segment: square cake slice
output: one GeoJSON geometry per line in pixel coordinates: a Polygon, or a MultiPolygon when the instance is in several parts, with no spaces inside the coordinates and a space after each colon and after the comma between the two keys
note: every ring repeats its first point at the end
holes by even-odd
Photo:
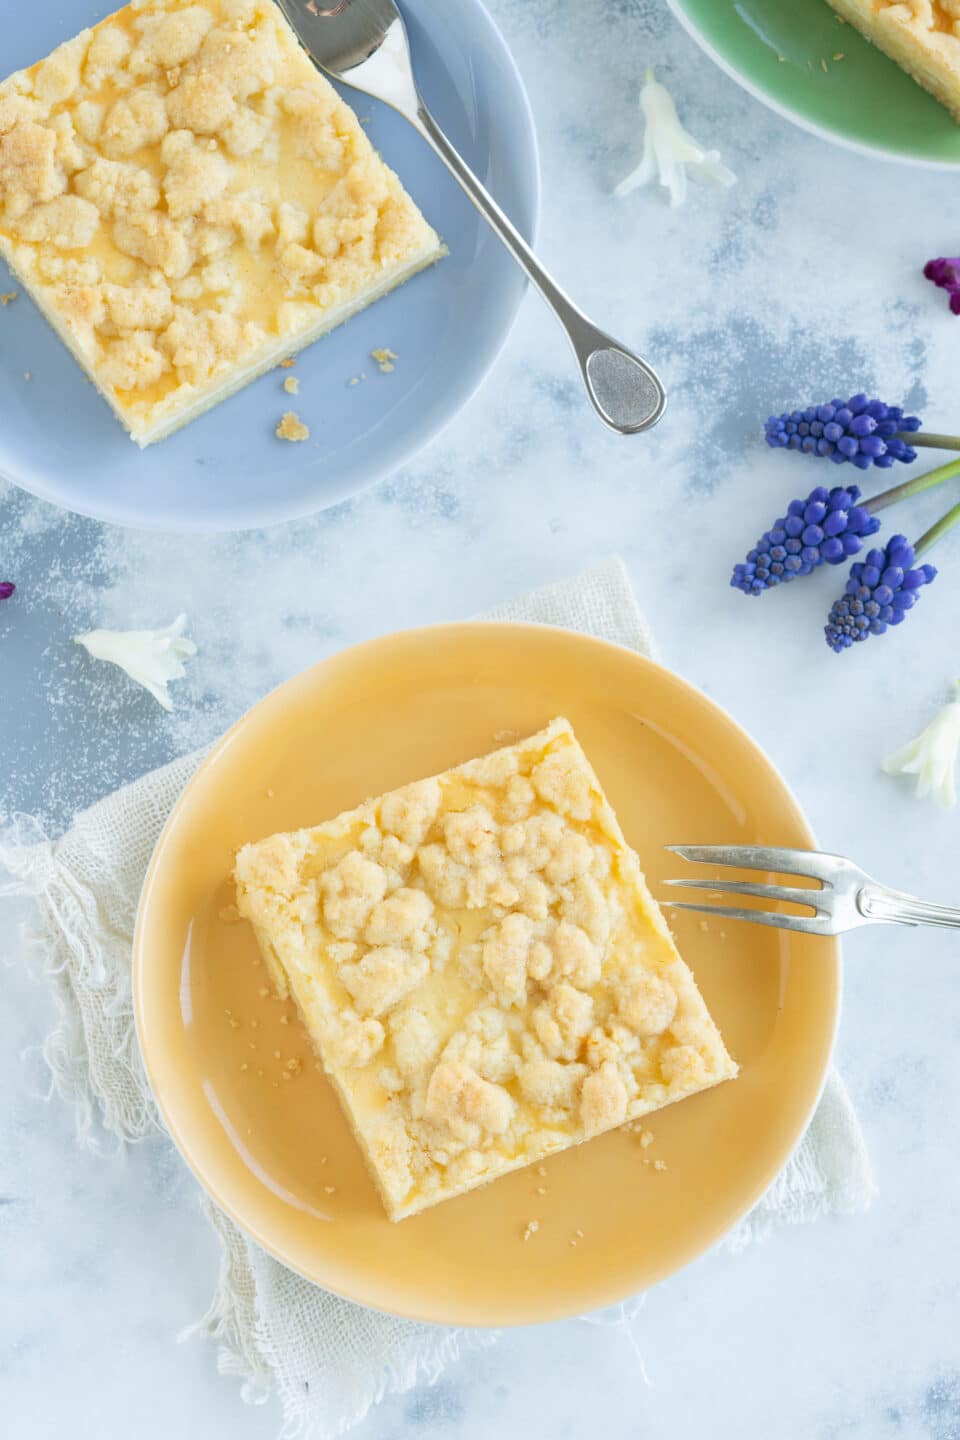
{"type": "Polygon", "coordinates": [[[295,999],[323,1065],[339,1094],[392,1221],[408,1216],[737,1075],[735,1065],[645,883],[641,869],[568,722],[559,719],[527,740],[366,803],[316,828],[276,835],[240,850],[234,866],[239,909],[252,923],[277,990],[295,999]]]}
{"type": "Polygon", "coordinates": [[[437,259],[445,249],[397,178],[374,151],[356,116],[312,64],[272,0],[137,0],[0,85],[0,253],[141,447],[163,438],[437,259]]]}
{"type": "Polygon", "coordinates": [[[960,0],[828,0],[833,9],[905,70],[960,120],[960,0]]]}

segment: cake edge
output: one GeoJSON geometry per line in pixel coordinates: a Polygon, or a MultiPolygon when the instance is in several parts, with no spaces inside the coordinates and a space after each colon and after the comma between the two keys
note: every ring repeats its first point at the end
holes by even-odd
{"type": "Polygon", "coordinates": [[[958,64],[953,66],[946,57],[941,56],[939,44],[924,45],[915,39],[913,32],[882,12],[873,15],[871,24],[852,0],[826,0],[832,9],[864,38],[896,64],[950,113],[956,122],[960,125],[960,38],[957,38],[958,64]],[[928,70],[920,67],[917,62],[922,57],[933,67],[928,70]],[[910,36],[910,44],[900,32],[901,28],[910,36]]]}

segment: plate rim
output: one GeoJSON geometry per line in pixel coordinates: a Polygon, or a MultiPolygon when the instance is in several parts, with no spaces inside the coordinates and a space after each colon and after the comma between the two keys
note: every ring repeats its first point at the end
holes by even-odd
{"type": "MultiPolygon", "coordinates": [[[[818,848],[813,830],[794,790],[762,746],[725,708],[686,678],[662,663],[624,644],[562,626],[529,621],[459,620],[417,626],[372,636],[335,651],[283,681],[255,702],[209,749],[179,795],[160,832],[145,873],[137,906],[132,951],[132,997],[136,1037],[147,1082],[167,1133],[187,1167],[207,1195],[247,1237],[289,1270],[341,1299],[381,1313],[423,1323],[450,1325],[472,1330],[490,1329],[492,1323],[411,1306],[388,1310],[347,1289],[336,1288],[310,1274],[276,1242],[246,1222],[234,1206],[207,1177],[200,1157],[191,1154],[163,1095],[155,1086],[145,1034],[148,1024],[145,1013],[146,911],[170,834],[187,807],[193,786],[213,767],[254,712],[328,664],[403,637],[415,641],[442,632],[497,630],[547,632],[581,640],[627,657],[640,668],[662,673],[695,695],[700,703],[717,713],[768,765],[790,800],[812,848],[818,848]]],[[[832,952],[827,1037],[821,1074],[813,1098],[795,1134],[731,1218],[712,1228],[706,1240],[677,1264],[668,1265],[654,1275],[642,1292],[614,1286],[600,1293],[595,1310],[621,1302],[637,1293],[644,1293],[714,1249],[749,1214],[778,1177],[800,1145],[822,1099],[836,1049],[842,1006],[843,976],[842,938],[829,937],[832,952]]],[[[582,1314],[548,1302],[534,1313],[495,1321],[491,1328],[515,1328],[569,1318],[582,1314]]]]}
{"type": "Polygon", "coordinates": [[[838,131],[818,123],[781,101],[747,76],[710,42],[685,8],[685,0],[666,0],[674,17],[704,53],[730,78],[754,99],[793,124],[820,139],[861,155],[923,169],[950,172],[960,168],[960,153],[955,160],[933,159],[856,140],[838,131]]]}
{"type": "MultiPolygon", "coordinates": [[[[523,276],[510,317],[483,364],[452,410],[434,427],[411,435],[385,470],[371,463],[346,493],[338,493],[320,502],[294,501],[282,509],[268,503],[266,490],[255,510],[248,506],[244,516],[235,517],[232,510],[226,518],[179,516],[176,521],[155,513],[133,515],[126,505],[121,510],[109,503],[99,506],[84,499],[68,503],[54,486],[29,484],[0,467],[0,480],[66,513],[124,529],[177,534],[229,534],[269,528],[309,518],[363,494],[377,484],[388,480],[443,434],[483,388],[512,335],[530,287],[528,279],[523,276]]],[[[514,145],[515,153],[527,156],[530,171],[525,199],[529,212],[526,223],[516,222],[532,248],[537,246],[542,216],[542,173],[539,142],[532,103],[517,60],[484,0],[470,0],[479,20],[494,41],[503,67],[513,82],[523,128],[514,145]]],[[[355,97],[364,98],[365,93],[348,86],[355,97]]],[[[40,322],[48,326],[49,322],[37,311],[40,322]]],[[[136,482],[131,476],[130,492],[136,482]]]]}

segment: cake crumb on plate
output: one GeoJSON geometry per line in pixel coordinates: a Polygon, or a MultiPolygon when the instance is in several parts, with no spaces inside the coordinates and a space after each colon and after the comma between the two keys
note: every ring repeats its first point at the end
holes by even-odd
{"type": "Polygon", "coordinates": [[[278,438],[291,442],[301,442],[310,438],[310,428],[304,424],[295,412],[287,411],[283,416],[275,431],[278,438]]]}

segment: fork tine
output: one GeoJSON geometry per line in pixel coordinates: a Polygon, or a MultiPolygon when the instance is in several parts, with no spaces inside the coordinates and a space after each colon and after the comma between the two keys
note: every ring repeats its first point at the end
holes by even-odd
{"type": "Polygon", "coordinates": [[[684,910],[732,920],[740,920],[776,928],[826,936],[835,933],[829,924],[826,916],[802,916],[758,910],[751,910],[715,905],[698,905],[679,902],[665,902],[669,910],[684,910]]]}
{"type": "Polygon", "coordinates": [[[744,882],[709,879],[668,879],[660,882],[667,886],[705,889],[758,897],[772,902],[781,901],[807,906],[822,914],[829,914],[829,908],[823,899],[824,891],[820,889],[767,885],[757,882],[744,882]]]}
{"type": "Polygon", "coordinates": [[[696,845],[669,845],[664,847],[689,862],[746,869],[758,869],[777,873],[802,875],[820,880],[824,886],[831,884],[831,878],[836,872],[837,858],[817,852],[789,848],[767,847],[696,845]]]}

